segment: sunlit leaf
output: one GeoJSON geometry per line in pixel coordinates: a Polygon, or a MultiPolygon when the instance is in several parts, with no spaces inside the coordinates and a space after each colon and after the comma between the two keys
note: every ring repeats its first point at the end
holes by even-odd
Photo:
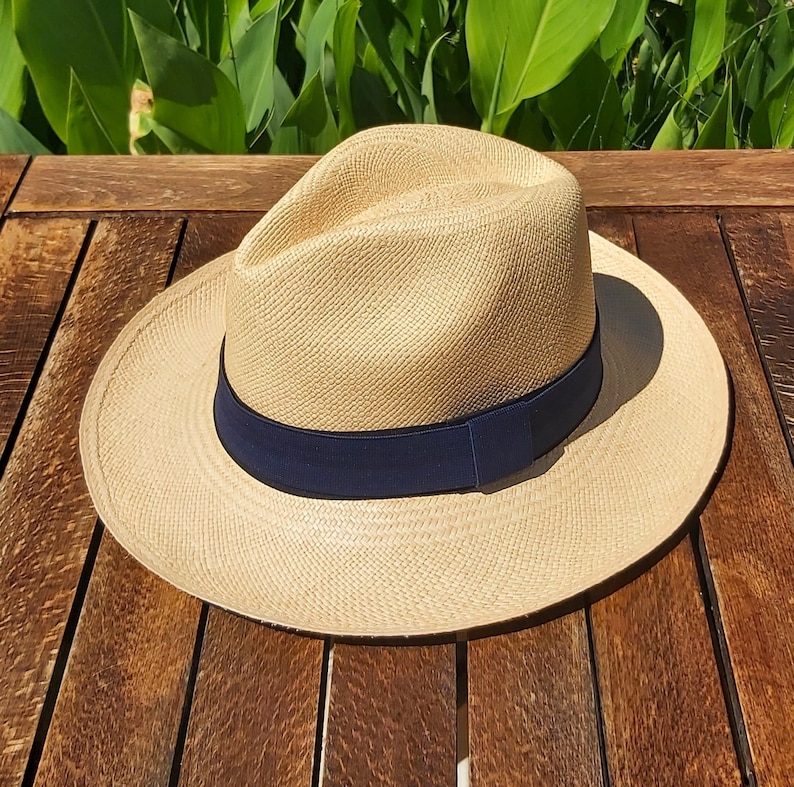
{"type": "Polygon", "coordinates": [[[25,88],[26,84],[25,63],[14,33],[12,14],[12,0],[0,0],[0,107],[17,120],[20,117],[25,98],[25,88]]]}
{"type": "Polygon", "coordinates": [[[687,77],[686,96],[691,96],[696,88],[713,73],[722,60],[726,23],[726,0],[687,0],[685,7],[687,15],[687,27],[684,51],[684,63],[687,77]]]}
{"type": "Polygon", "coordinates": [[[243,105],[236,89],[222,72],[202,56],[164,34],[130,10],[130,16],[149,84],[154,96],[152,116],[155,121],[191,140],[204,149],[217,153],[245,152],[245,125],[243,105]]]}
{"type": "Polygon", "coordinates": [[[46,117],[59,137],[66,142],[70,87],[72,69],[77,76],[87,97],[117,149],[125,150],[129,143],[128,120],[130,95],[138,62],[123,3],[99,0],[13,0],[14,24],[18,41],[28,66],[46,117]]]}
{"type": "Polygon", "coordinates": [[[719,101],[709,117],[703,125],[694,145],[695,149],[733,149],[738,147],[736,133],[734,128],[733,119],[732,86],[729,80],[725,85],[719,101]]]}
{"type": "Polygon", "coordinates": [[[276,1],[272,8],[266,13],[258,17],[248,30],[235,45],[235,59],[228,57],[221,62],[219,68],[227,77],[231,83],[237,85],[245,110],[246,130],[251,131],[257,128],[266,114],[272,112],[274,100],[274,81],[275,57],[278,44],[280,4],[276,1]]]}
{"type": "Polygon", "coordinates": [[[622,0],[616,3],[612,14],[598,41],[599,52],[603,60],[608,63],[614,59],[614,63],[619,69],[623,59],[632,45],[642,33],[644,26],[644,19],[648,4],[648,0],[622,0]]]}
{"type": "Polygon", "coordinates": [[[355,39],[356,35],[356,27],[360,5],[359,0],[346,0],[338,9],[334,23],[333,38],[333,52],[335,71],[336,90],[339,114],[339,136],[343,139],[357,131],[353,109],[350,83],[356,59],[355,39]]]}
{"type": "Polygon", "coordinates": [[[116,154],[129,151],[116,149],[107,132],[85,93],[73,70],[71,74],[67,120],[67,149],[70,154],[116,154]]]}
{"type": "Polygon", "coordinates": [[[0,107],[0,154],[23,153],[36,155],[50,152],[14,118],[0,107]]]}
{"type": "Polygon", "coordinates": [[[494,115],[509,115],[521,101],[545,92],[561,82],[571,71],[581,57],[588,51],[604,29],[612,14],[615,4],[614,0],[589,0],[585,4],[579,0],[469,0],[466,18],[466,41],[471,67],[471,87],[474,103],[482,118],[486,118],[494,95],[498,96],[494,115]],[[500,70],[503,51],[505,64],[500,70]]]}
{"type": "Polygon", "coordinates": [[[429,50],[427,56],[425,63],[421,87],[421,93],[427,102],[423,114],[423,121],[426,123],[435,123],[439,122],[436,108],[434,82],[433,66],[434,56],[439,46],[446,36],[442,35],[434,41],[429,50]]]}

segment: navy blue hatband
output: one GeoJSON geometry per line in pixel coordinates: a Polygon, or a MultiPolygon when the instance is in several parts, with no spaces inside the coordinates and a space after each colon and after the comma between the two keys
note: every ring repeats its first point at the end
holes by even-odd
{"type": "Polygon", "coordinates": [[[214,405],[216,431],[225,450],[249,475],[270,486],[300,495],[348,499],[385,498],[481,489],[521,471],[568,437],[587,415],[599,395],[603,374],[598,320],[588,349],[567,372],[539,389],[513,401],[449,422],[423,426],[360,432],[336,432],[302,429],[273,421],[252,410],[237,397],[226,377],[223,346],[220,355],[220,370],[214,405]]]}

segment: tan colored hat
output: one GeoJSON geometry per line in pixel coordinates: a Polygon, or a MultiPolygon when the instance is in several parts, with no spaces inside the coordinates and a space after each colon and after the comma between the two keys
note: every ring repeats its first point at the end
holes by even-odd
{"type": "Polygon", "coordinates": [[[343,635],[411,635],[465,630],[526,615],[579,594],[637,562],[678,529],[712,480],[725,446],[729,409],[728,381],[720,354],[701,318],[673,286],[635,257],[588,231],[580,189],[574,177],[558,164],[516,143],[461,128],[411,125],[370,129],[346,140],[314,166],[249,233],[236,252],[221,257],[157,296],[122,332],[99,367],[85,403],[80,436],[86,479],[100,515],[117,540],[148,568],[188,593],[247,616],[300,630],[343,635]]]}

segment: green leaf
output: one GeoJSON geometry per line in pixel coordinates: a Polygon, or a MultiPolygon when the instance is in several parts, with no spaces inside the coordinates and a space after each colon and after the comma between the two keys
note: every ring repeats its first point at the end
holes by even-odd
{"type": "Polygon", "coordinates": [[[243,106],[239,94],[225,75],[202,56],[169,37],[131,11],[130,16],[148,80],[154,96],[152,116],[155,121],[193,141],[200,147],[216,153],[237,153],[245,151],[245,123],[243,106]]]}
{"type": "Polygon", "coordinates": [[[442,34],[433,43],[428,51],[423,72],[421,87],[421,93],[427,102],[423,114],[423,122],[428,123],[439,123],[436,107],[435,98],[433,68],[434,57],[439,46],[447,34],[442,34]]]}
{"type": "Polygon", "coordinates": [[[691,97],[697,87],[715,72],[722,59],[726,25],[726,0],[689,0],[684,7],[687,13],[687,29],[685,38],[684,61],[686,76],[686,97],[691,97]]]}
{"type": "Polygon", "coordinates": [[[217,63],[229,53],[233,37],[233,32],[236,28],[241,14],[248,14],[248,0],[184,0],[192,21],[199,34],[201,43],[199,51],[209,60],[213,63],[217,63]]]}
{"type": "Polygon", "coordinates": [[[790,73],[759,103],[750,121],[750,136],[754,147],[777,147],[786,148],[794,146],[794,68],[790,73]]]}
{"type": "Polygon", "coordinates": [[[127,8],[133,11],[159,30],[183,44],[186,43],[182,29],[170,0],[126,0],[127,8]]]}
{"type": "Polygon", "coordinates": [[[287,126],[294,126],[309,136],[317,136],[321,134],[326,126],[328,120],[326,108],[325,93],[321,76],[318,70],[309,81],[307,85],[303,88],[284,118],[282,125],[287,126]]]}
{"type": "Polygon", "coordinates": [[[306,34],[306,65],[303,82],[304,88],[323,67],[326,43],[330,41],[333,33],[334,23],[337,7],[337,0],[323,0],[314,15],[308,27],[306,34]]]}
{"type": "Polygon", "coordinates": [[[732,84],[729,79],[724,86],[723,92],[716,106],[702,128],[693,147],[697,149],[734,149],[738,147],[738,141],[733,122],[732,84]]]}
{"type": "Polygon", "coordinates": [[[71,75],[67,121],[67,151],[71,154],[116,154],[129,151],[115,148],[112,141],[107,133],[84,91],[75,73],[71,70],[71,75]]]}
{"type": "Polygon", "coordinates": [[[0,0],[0,107],[13,117],[19,119],[24,105],[26,84],[25,63],[14,33],[12,14],[12,0],[0,0]]]}
{"type": "Polygon", "coordinates": [[[539,97],[539,107],[548,120],[557,139],[563,149],[621,149],[624,137],[625,127],[620,95],[616,82],[606,64],[593,49],[583,58],[566,79],[550,91],[539,97]]]}
{"type": "Polygon", "coordinates": [[[36,155],[50,153],[47,149],[14,118],[0,107],[0,154],[13,153],[25,153],[36,155]]]}
{"type": "Polygon", "coordinates": [[[554,136],[548,121],[541,111],[538,105],[538,99],[529,99],[521,103],[513,114],[509,125],[504,135],[509,138],[536,150],[549,150],[553,148],[554,136]]]}
{"type": "Polygon", "coordinates": [[[232,84],[238,84],[240,94],[245,110],[246,130],[251,131],[257,128],[266,114],[272,112],[274,101],[274,80],[275,58],[278,45],[280,8],[278,0],[268,12],[258,17],[248,30],[235,45],[235,59],[227,58],[222,61],[219,67],[232,84]]]}
{"type": "Polygon", "coordinates": [[[359,128],[367,128],[373,126],[407,122],[407,118],[390,94],[381,79],[363,68],[356,65],[351,81],[351,96],[355,115],[359,128]]]}
{"type": "Polygon", "coordinates": [[[66,142],[71,70],[75,72],[87,97],[117,149],[126,150],[129,143],[128,119],[131,90],[138,62],[123,3],[96,0],[14,0],[13,7],[16,36],[28,66],[46,117],[60,138],[66,142]]]}
{"type": "Polygon", "coordinates": [[[391,79],[395,84],[402,106],[402,110],[416,123],[422,118],[423,112],[422,101],[418,85],[413,85],[406,75],[401,72],[394,61],[389,42],[385,20],[389,16],[394,14],[394,9],[387,0],[368,0],[361,7],[359,14],[361,25],[366,35],[376,52],[382,66],[383,76],[391,79]]]}
{"type": "Polygon", "coordinates": [[[339,138],[343,139],[356,132],[356,124],[353,110],[350,83],[356,59],[356,28],[360,4],[359,0],[347,0],[339,8],[334,22],[333,39],[333,52],[335,71],[336,92],[339,111],[339,138]]]}
{"type": "Polygon", "coordinates": [[[645,15],[648,5],[648,0],[622,0],[616,3],[614,10],[598,41],[599,52],[603,60],[608,63],[614,59],[613,68],[613,74],[619,69],[627,52],[643,32],[645,15]]]}
{"type": "Polygon", "coordinates": [[[671,109],[660,129],[653,141],[650,149],[683,149],[689,147],[694,137],[695,129],[695,116],[691,107],[684,99],[680,99],[671,109]]]}
{"type": "Polygon", "coordinates": [[[471,88],[473,100],[481,117],[487,117],[492,96],[498,95],[495,115],[510,114],[522,100],[544,93],[562,81],[572,70],[581,57],[589,50],[604,29],[612,14],[615,0],[534,0],[469,0],[466,17],[466,44],[471,65],[471,88]],[[500,61],[504,50],[504,65],[499,81],[500,61]]]}

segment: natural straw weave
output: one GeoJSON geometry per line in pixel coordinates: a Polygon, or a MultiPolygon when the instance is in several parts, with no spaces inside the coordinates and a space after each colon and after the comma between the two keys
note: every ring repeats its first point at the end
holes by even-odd
{"type": "Polygon", "coordinates": [[[588,231],[578,184],[561,166],[517,144],[477,132],[440,126],[395,126],[361,132],[330,152],[253,228],[236,253],[217,259],[156,298],[125,328],[101,364],[86,401],[81,426],[81,448],[88,485],[100,515],[116,538],[148,568],[190,593],[245,615],[303,630],[344,635],[411,635],[467,629],[528,614],[583,592],[646,556],[681,525],[709,483],[724,448],[729,406],[727,378],[719,351],[701,319],[676,289],[639,260],[588,231]],[[212,410],[221,342],[226,334],[227,371],[233,387],[247,404],[270,418],[302,427],[331,430],[379,429],[437,422],[515,398],[561,374],[582,354],[593,332],[593,292],[599,306],[605,374],[601,396],[586,420],[566,442],[498,491],[376,500],[326,500],[286,494],[252,479],[225,453],[215,433],[212,410]]]}

